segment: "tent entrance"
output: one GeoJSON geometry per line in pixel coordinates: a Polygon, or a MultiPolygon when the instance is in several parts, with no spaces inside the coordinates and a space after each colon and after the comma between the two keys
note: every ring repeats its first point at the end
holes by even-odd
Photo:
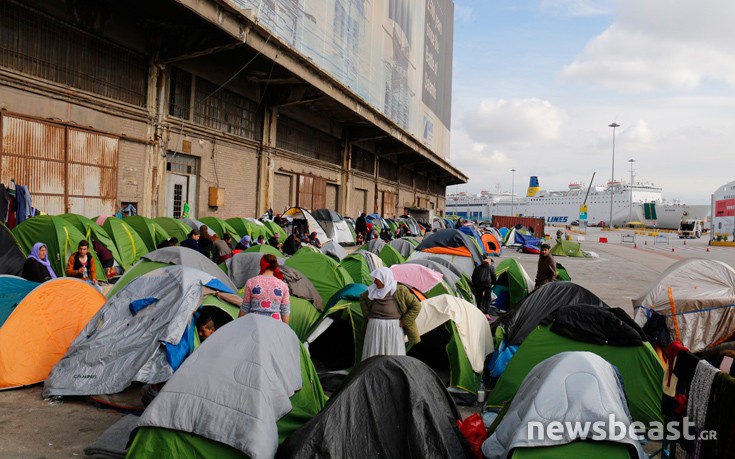
{"type": "Polygon", "coordinates": [[[450,378],[450,364],[446,347],[450,339],[450,333],[447,323],[421,336],[421,341],[408,350],[407,355],[416,358],[429,366],[440,378],[445,386],[449,386],[450,378]]]}

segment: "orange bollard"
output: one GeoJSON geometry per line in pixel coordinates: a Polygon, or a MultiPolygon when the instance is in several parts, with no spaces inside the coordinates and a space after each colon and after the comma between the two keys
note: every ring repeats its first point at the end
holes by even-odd
{"type": "Polygon", "coordinates": [[[671,251],[673,252],[676,250],[672,247],[671,251]]]}
{"type": "Polygon", "coordinates": [[[644,245],[647,245],[647,241],[644,241],[644,245]]]}
{"type": "Polygon", "coordinates": [[[684,240],[683,245],[686,245],[686,240],[684,240]]]}
{"type": "Polygon", "coordinates": [[[710,250],[708,246],[706,249],[706,252],[710,252],[710,250]]]}
{"type": "Polygon", "coordinates": [[[637,248],[637,244],[634,243],[634,248],[637,248]]]}

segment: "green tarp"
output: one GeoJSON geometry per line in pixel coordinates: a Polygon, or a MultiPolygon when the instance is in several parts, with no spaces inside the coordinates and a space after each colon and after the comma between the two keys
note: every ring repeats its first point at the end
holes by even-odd
{"type": "Polygon", "coordinates": [[[285,265],[300,271],[306,277],[311,281],[322,299],[324,304],[327,304],[333,295],[347,285],[353,283],[352,279],[345,269],[340,267],[336,261],[330,257],[319,252],[314,252],[307,250],[300,250],[297,254],[287,259],[285,265]]]}
{"type": "MultiPolygon", "coordinates": [[[[65,219],[57,216],[41,215],[26,220],[14,228],[12,232],[25,253],[30,253],[35,243],[40,242],[46,244],[51,265],[57,277],[65,277],[66,265],[70,256],[77,251],[79,242],[85,239],[84,235],[65,219]]],[[[97,280],[106,281],[104,270],[95,252],[90,250],[96,264],[97,280]]]]}
{"type": "Polygon", "coordinates": [[[169,217],[158,217],[152,220],[158,224],[168,233],[170,237],[176,237],[180,242],[186,239],[191,230],[189,226],[180,221],[180,220],[169,217]]]}
{"type": "Polygon", "coordinates": [[[121,257],[120,264],[124,270],[130,269],[141,257],[149,252],[147,246],[135,230],[121,219],[114,217],[108,217],[104,222],[102,226],[113,241],[121,257]]]}
{"type": "Polygon", "coordinates": [[[653,421],[663,422],[661,411],[663,369],[655,352],[647,342],[640,346],[628,346],[624,347],[580,342],[551,332],[548,326],[540,326],[528,336],[511,360],[497,383],[488,400],[488,405],[499,406],[509,404],[526,376],[535,365],[552,356],[569,351],[587,351],[595,353],[616,367],[621,375],[633,419],[647,424],[653,421]]]}
{"type": "Polygon", "coordinates": [[[575,257],[579,257],[584,258],[585,256],[581,249],[581,243],[564,239],[557,239],[555,244],[550,250],[550,254],[556,256],[575,257]]]}
{"type": "MultiPolygon", "coordinates": [[[[148,249],[149,252],[157,249],[158,245],[172,237],[160,224],[151,219],[137,215],[124,218],[124,222],[131,226],[136,231],[143,241],[148,249]]],[[[183,240],[176,236],[180,243],[183,240]]]]}

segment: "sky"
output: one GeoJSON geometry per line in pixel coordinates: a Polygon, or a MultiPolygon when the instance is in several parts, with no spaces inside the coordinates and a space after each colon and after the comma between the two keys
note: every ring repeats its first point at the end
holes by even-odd
{"type": "Polygon", "coordinates": [[[450,162],[470,178],[468,184],[448,187],[448,192],[511,191],[525,195],[530,175],[538,176],[542,190],[564,190],[571,181],[589,184],[595,172],[594,184],[605,184],[611,177],[613,162],[613,122],[618,124],[614,139],[614,178],[630,181],[632,163],[635,180],[662,186],[664,198],[691,204],[709,204],[712,192],[735,178],[735,0],[455,0],[452,111],[450,162]]]}

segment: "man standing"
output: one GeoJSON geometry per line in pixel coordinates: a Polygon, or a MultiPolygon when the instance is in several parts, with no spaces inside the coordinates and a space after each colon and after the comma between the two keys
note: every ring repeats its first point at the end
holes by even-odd
{"type": "Polygon", "coordinates": [[[538,288],[544,285],[555,281],[557,277],[556,263],[553,257],[549,252],[551,247],[545,243],[540,246],[540,254],[538,262],[537,273],[535,281],[535,288],[538,288]]]}
{"type": "Polygon", "coordinates": [[[486,254],[482,262],[482,263],[475,268],[472,275],[472,282],[477,306],[483,313],[487,314],[491,301],[492,287],[497,282],[497,278],[493,262],[486,254]]]}

